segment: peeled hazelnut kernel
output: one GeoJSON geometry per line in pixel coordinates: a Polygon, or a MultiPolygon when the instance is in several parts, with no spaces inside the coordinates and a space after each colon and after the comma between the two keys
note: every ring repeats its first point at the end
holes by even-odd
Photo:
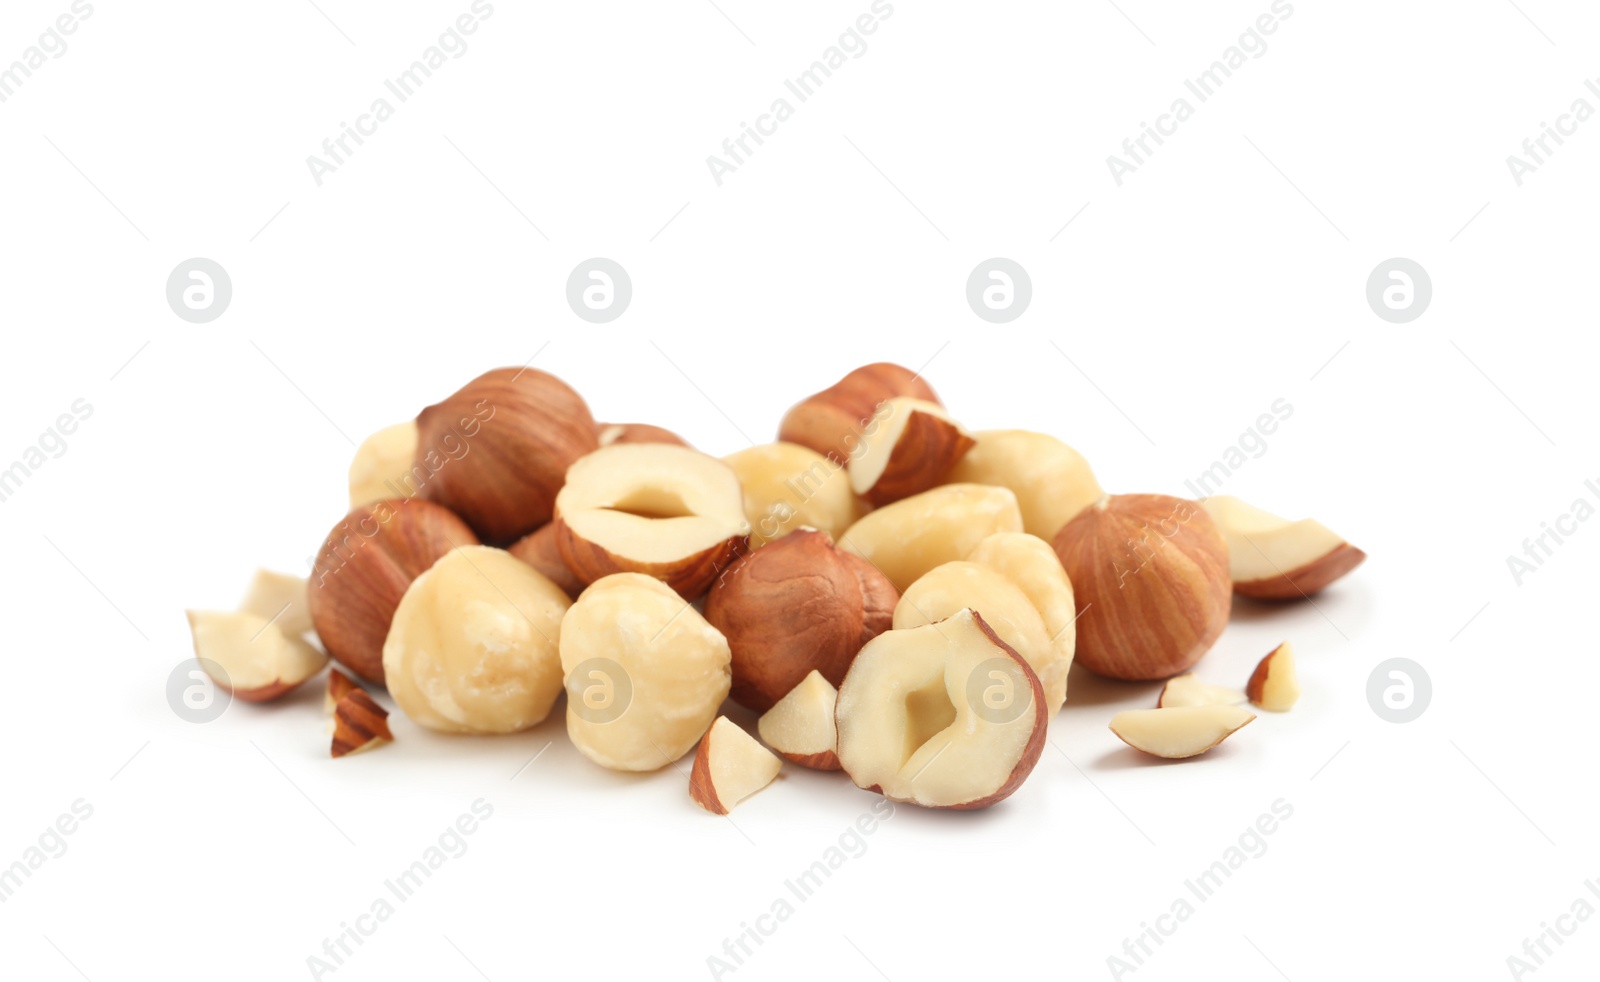
{"type": "Polygon", "coordinates": [[[1015,792],[1036,765],[1045,743],[1047,719],[1039,680],[1018,653],[1003,642],[976,612],[965,610],[938,624],[886,632],[869,643],[855,659],[837,695],[838,760],[856,785],[891,798],[933,808],[973,809],[990,806],[1015,792]]]}
{"type": "Polygon", "coordinates": [[[557,526],[551,522],[508,547],[509,552],[548,578],[574,599],[581,593],[585,585],[567,566],[560,554],[557,539],[557,526]]]}
{"type": "Polygon", "coordinates": [[[996,430],[973,433],[976,443],[954,466],[945,479],[953,483],[973,483],[1009,487],[1017,496],[1026,531],[1049,542],[1065,523],[1104,495],[1086,460],[1076,450],[1054,436],[1023,430],[996,430]]]}
{"type": "Polygon", "coordinates": [[[1260,708],[1274,712],[1286,712],[1293,708],[1301,694],[1301,688],[1298,680],[1292,646],[1289,642],[1284,642],[1263,658],[1258,664],[1247,685],[1249,701],[1260,708]]]}
{"type": "Polygon", "coordinates": [[[302,577],[261,569],[256,572],[238,610],[257,614],[274,623],[289,638],[299,638],[312,629],[306,581],[302,577]]]}
{"type": "Polygon", "coordinates": [[[978,611],[1001,640],[1016,649],[1038,676],[1043,690],[1047,714],[1053,716],[1065,701],[1068,675],[1075,649],[1073,590],[1053,551],[1043,541],[1023,533],[999,533],[985,539],[967,560],[942,564],[914,582],[895,609],[894,628],[898,630],[944,620],[966,607],[978,611]]]}
{"type": "Polygon", "coordinates": [[[621,443],[662,443],[689,446],[688,442],[674,432],[652,424],[637,423],[617,424],[602,424],[597,427],[598,446],[603,447],[621,443]]]}
{"type": "Polygon", "coordinates": [[[1052,543],[1073,585],[1080,618],[1077,625],[1077,661],[1094,672],[1122,680],[1156,680],[1187,672],[1216,641],[1228,621],[1232,595],[1227,547],[1209,515],[1194,502],[1162,495],[1122,495],[1105,498],[1065,525],[1052,543]]]}
{"type": "Polygon", "coordinates": [[[348,481],[351,509],[382,500],[412,497],[418,488],[413,471],[419,439],[419,431],[415,420],[409,420],[377,431],[365,439],[358,447],[349,469],[348,481]]]}
{"type": "Polygon", "coordinates": [[[334,729],[330,748],[331,756],[335,759],[372,749],[392,741],[394,737],[387,723],[388,711],[379,706],[365,690],[355,689],[341,698],[334,710],[334,729]]]}
{"type": "Polygon", "coordinates": [[[877,425],[862,437],[862,444],[852,456],[848,470],[852,490],[873,504],[881,506],[927,490],[939,484],[973,445],[973,439],[937,404],[908,397],[896,397],[885,402],[879,408],[877,425]]]}
{"type": "Polygon", "coordinates": [[[1007,488],[969,484],[949,484],[906,498],[867,514],[838,539],[841,547],[875,565],[903,593],[915,580],[942,563],[963,559],[985,537],[996,532],[1022,532],[1022,521],[1015,495],[1007,488]]]}
{"type": "Polygon", "coordinates": [[[567,721],[569,737],[584,755],[604,767],[626,771],[654,771],[675,761],[693,749],[710,726],[729,690],[731,656],[726,639],[677,594],[655,578],[635,573],[621,573],[602,578],[589,586],[567,613],[561,625],[559,647],[568,698],[567,721]]]}
{"type": "Polygon", "coordinates": [[[658,578],[690,600],[703,594],[717,574],[745,550],[750,526],[744,515],[741,490],[735,473],[719,460],[688,448],[664,444],[614,444],[585,456],[573,464],[555,503],[558,550],[570,571],[588,584],[615,572],[638,572],[658,578]]]}
{"type": "Polygon", "coordinates": [[[725,636],[732,653],[732,698],[759,712],[770,708],[815,669],[832,685],[842,681],[852,659],[864,644],[890,627],[898,594],[884,576],[864,560],[836,548],[827,533],[803,528],[741,559],[719,578],[705,601],[705,619],[725,636]]]}
{"type": "Polygon", "coordinates": [[[483,374],[443,401],[422,411],[418,418],[419,436],[416,465],[425,475],[421,496],[451,508],[486,540],[508,543],[551,520],[556,495],[562,486],[569,465],[598,446],[597,427],[582,397],[560,380],[536,369],[499,369],[483,374]]]}
{"type": "Polygon", "coordinates": [[[690,793],[693,800],[714,814],[725,815],[741,801],[770,784],[782,769],[781,760],[726,717],[718,717],[700,743],[690,775],[690,793]]]}
{"type": "Polygon", "coordinates": [[[1217,524],[1229,548],[1230,573],[1235,594],[1264,600],[1295,600],[1314,595],[1354,569],[1366,559],[1366,554],[1320,523],[1310,519],[1290,521],[1226,495],[1209,497],[1200,503],[1217,524]]]}
{"type": "Polygon", "coordinates": [[[289,637],[265,617],[249,612],[188,611],[188,615],[196,656],[204,669],[218,687],[247,702],[265,702],[281,697],[321,671],[328,657],[297,637],[289,637]]]}
{"type": "Polygon", "coordinates": [[[940,401],[930,386],[916,373],[893,363],[873,363],[853,370],[832,386],[803,400],[788,411],[780,424],[778,440],[804,446],[843,465],[850,459],[864,432],[872,428],[881,403],[899,396],[907,396],[936,404],[940,401]]]}
{"type": "Polygon", "coordinates": [[[557,641],[570,600],[557,585],[503,550],[474,544],[449,552],[410,585],[397,609],[382,653],[388,692],[408,718],[425,727],[442,732],[482,734],[516,733],[544,721],[562,690],[563,679],[557,641]]]}
{"type": "Polygon", "coordinates": [[[410,583],[454,547],[478,543],[471,529],[448,509],[423,499],[384,501],[354,510],[330,532],[317,556],[308,593],[310,613],[318,635],[329,654],[367,681],[383,684],[383,647],[396,608],[410,583]]]}
{"type": "Polygon", "coordinates": [[[752,526],[750,549],[755,549],[800,527],[810,527],[838,536],[860,517],[861,509],[851,489],[846,469],[812,450],[798,445],[781,442],[744,449],[722,459],[740,479],[745,513],[752,526]]]}
{"type": "Polygon", "coordinates": [[[757,728],[760,738],[782,757],[807,768],[822,770],[840,770],[840,764],[837,755],[836,688],[814,669],[799,684],[759,718],[757,728]]]}
{"type": "Polygon", "coordinates": [[[1153,756],[1168,759],[1183,759],[1200,755],[1211,749],[1257,717],[1238,706],[1213,704],[1199,706],[1122,711],[1114,715],[1109,728],[1129,746],[1153,756]]]}

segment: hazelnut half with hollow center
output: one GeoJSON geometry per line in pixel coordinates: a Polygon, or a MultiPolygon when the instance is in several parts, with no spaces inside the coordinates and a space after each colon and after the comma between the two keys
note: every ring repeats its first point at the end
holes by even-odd
{"type": "Polygon", "coordinates": [[[744,513],[740,485],[733,471],[720,461],[692,449],[666,444],[613,444],[574,462],[556,501],[557,546],[567,567],[587,584],[615,572],[638,572],[660,579],[689,600],[701,595],[720,571],[744,551],[750,527],[744,513]]]}
{"type": "Polygon", "coordinates": [[[1293,522],[1248,504],[1233,496],[1213,496],[1200,502],[1218,526],[1228,546],[1230,571],[1234,592],[1242,596],[1270,600],[1292,600],[1316,594],[1360,565],[1367,555],[1324,526],[1310,518],[1293,522]]]}
{"type": "Polygon", "coordinates": [[[839,764],[858,786],[896,800],[937,808],[971,809],[989,806],[1012,794],[1029,775],[1043,751],[1047,719],[1040,681],[1017,652],[1000,640],[979,614],[966,609],[947,620],[911,629],[890,631],[869,642],[854,661],[838,693],[836,710],[839,764]]]}
{"type": "Polygon", "coordinates": [[[514,733],[535,725],[547,717],[564,684],[557,644],[562,618],[572,602],[556,584],[507,552],[478,544],[450,551],[411,584],[397,608],[383,651],[387,688],[401,710],[417,724],[442,732],[484,734],[514,733]]]}

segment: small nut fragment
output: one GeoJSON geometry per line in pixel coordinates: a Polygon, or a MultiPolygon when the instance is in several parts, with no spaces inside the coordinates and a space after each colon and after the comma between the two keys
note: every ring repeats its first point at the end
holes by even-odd
{"type": "Polygon", "coordinates": [[[562,688],[563,676],[557,644],[563,616],[572,602],[553,582],[505,551],[479,545],[452,550],[410,585],[396,610],[383,653],[388,690],[401,710],[416,723],[441,732],[491,734],[518,732],[545,720],[562,688]]]}
{"type": "Polygon", "coordinates": [[[603,447],[621,443],[662,443],[689,446],[688,442],[674,432],[652,424],[637,423],[625,424],[598,424],[597,434],[598,446],[603,447]]]}
{"type": "Polygon", "coordinates": [[[1297,677],[1292,646],[1285,641],[1263,658],[1258,664],[1247,685],[1249,701],[1260,708],[1274,712],[1286,712],[1293,708],[1302,691],[1297,677]]]}
{"type": "Polygon", "coordinates": [[[1257,717],[1238,706],[1216,705],[1122,711],[1114,715],[1109,728],[1129,746],[1154,756],[1169,759],[1181,759],[1200,755],[1211,749],[1257,717]]]}
{"type": "Polygon", "coordinates": [[[267,702],[281,697],[318,673],[327,663],[327,657],[299,638],[287,636],[265,617],[249,612],[192,611],[187,611],[196,655],[202,667],[217,685],[239,699],[248,702],[267,702]],[[212,669],[221,670],[223,677],[218,678],[212,669]]]}
{"type": "Polygon", "coordinates": [[[1086,460],[1077,451],[1052,435],[1022,430],[991,430],[973,434],[976,444],[957,462],[946,478],[951,482],[995,485],[1009,488],[1016,494],[1026,531],[1049,542],[1064,524],[1104,495],[1086,460]]]}
{"type": "Polygon", "coordinates": [[[417,493],[419,477],[414,473],[420,432],[414,419],[382,429],[367,437],[358,447],[349,469],[348,480],[351,509],[355,509],[381,500],[407,498],[417,493]]]}
{"type": "Polygon", "coordinates": [[[1098,674],[1125,680],[1150,680],[1166,678],[1189,670],[1216,641],[1228,621],[1232,593],[1227,571],[1227,548],[1207,513],[1193,502],[1161,495],[1120,495],[1101,500],[1064,526],[1052,543],[1073,585],[1079,613],[1077,661],[1098,674]]]}
{"type": "Polygon", "coordinates": [[[820,770],[840,770],[837,754],[837,728],[835,718],[837,691],[819,672],[812,670],[801,682],[759,718],[757,728],[760,738],[783,758],[808,768],[820,770]]]}
{"type": "Polygon", "coordinates": [[[262,616],[273,622],[287,637],[299,638],[312,629],[306,581],[298,576],[261,569],[256,572],[239,609],[262,616]]]}
{"type": "Polygon", "coordinates": [[[781,770],[781,761],[738,726],[725,717],[718,717],[700,743],[690,775],[690,794],[694,801],[710,812],[724,816],[741,801],[770,784],[781,770]]]}
{"type": "Polygon", "coordinates": [[[827,533],[804,528],[744,557],[720,577],[705,601],[705,619],[725,636],[732,652],[733,699],[760,712],[769,708],[804,679],[808,672],[816,669],[831,683],[842,681],[852,659],[865,643],[890,627],[898,594],[886,578],[863,559],[837,549],[827,533]]]}
{"type": "Polygon", "coordinates": [[[585,402],[574,390],[552,375],[525,367],[491,370],[420,414],[417,465],[428,474],[421,495],[454,510],[485,539],[498,543],[511,542],[548,522],[569,465],[598,446],[597,427],[585,402]]]}
{"type": "Polygon", "coordinates": [[[940,564],[965,558],[985,536],[998,532],[1022,532],[1022,521],[1015,495],[1007,488],[968,484],[949,484],[906,498],[869,513],[838,538],[842,548],[867,560],[883,572],[901,593],[917,579],[940,564]]]}
{"type": "Polygon", "coordinates": [[[477,539],[469,527],[447,508],[419,498],[400,501],[382,501],[354,510],[330,532],[317,556],[309,589],[309,608],[316,631],[329,654],[367,681],[383,684],[383,646],[396,608],[410,583],[456,545],[477,544],[477,539]]]}
{"type": "Polygon", "coordinates": [[[574,463],[556,500],[557,546],[566,565],[579,579],[590,583],[615,572],[640,572],[660,579],[691,601],[703,594],[717,574],[745,550],[750,526],[744,515],[741,490],[734,472],[719,460],[691,449],[667,444],[615,444],[593,452],[574,463]]]}
{"type": "Polygon", "coordinates": [[[753,550],[800,527],[812,527],[837,537],[859,518],[862,510],[851,489],[846,469],[812,450],[795,444],[781,442],[748,448],[722,458],[740,479],[745,513],[752,526],[750,546],[753,550]]]}
{"type": "Polygon", "coordinates": [[[1200,502],[1217,524],[1229,548],[1229,566],[1235,594],[1263,600],[1294,600],[1314,595],[1356,568],[1366,559],[1366,554],[1311,518],[1292,522],[1227,495],[1210,497],[1200,502]]]}
{"type": "Polygon", "coordinates": [[[335,728],[331,743],[331,756],[335,759],[368,750],[394,740],[387,722],[388,712],[376,703],[364,690],[356,689],[343,696],[336,706],[334,718],[335,728]]]}
{"type": "Polygon", "coordinates": [[[917,373],[893,363],[873,363],[853,370],[832,386],[803,400],[788,411],[780,424],[778,440],[807,447],[843,465],[860,452],[861,438],[875,427],[880,404],[895,397],[906,396],[937,404],[939,400],[933,390],[917,373]]]}
{"type": "Polygon", "coordinates": [[[655,578],[635,573],[621,573],[602,578],[589,586],[563,618],[559,641],[561,664],[566,677],[568,734],[584,756],[603,766],[622,771],[654,771],[687,754],[710,726],[729,690],[731,656],[726,639],[676,593],[655,578]]]}
{"type": "Polygon", "coordinates": [[[1246,692],[1202,682],[1193,674],[1183,674],[1168,680],[1158,699],[1158,708],[1174,708],[1216,705],[1237,705],[1247,701],[1246,692]]]}
{"type": "Polygon", "coordinates": [[[348,693],[362,688],[359,684],[337,668],[333,668],[329,671],[324,703],[324,710],[329,716],[333,715],[340,700],[348,693]]]}
{"type": "Polygon", "coordinates": [[[881,506],[927,490],[939,484],[973,445],[973,439],[938,404],[908,397],[896,397],[880,405],[877,425],[862,437],[863,446],[853,455],[848,467],[851,489],[874,505],[881,506]]]}
{"type": "Polygon", "coordinates": [[[581,593],[585,585],[567,566],[559,551],[557,525],[550,523],[529,534],[510,546],[508,551],[548,578],[574,599],[581,593]]]}

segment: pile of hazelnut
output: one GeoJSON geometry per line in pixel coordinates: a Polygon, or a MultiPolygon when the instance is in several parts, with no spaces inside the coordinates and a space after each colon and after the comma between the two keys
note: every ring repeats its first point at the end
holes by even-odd
{"type": "Polygon", "coordinates": [[[890,363],[862,366],[785,414],[775,442],[716,459],[656,425],[597,425],[582,397],[554,376],[531,368],[491,370],[409,422],[377,432],[360,446],[350,470],[351,510],[324,539],[309,580],[262,571],[238,611],[189,613],[198,659],[218,686],[249,702],[276,700],[338,661],[327,680],[334,758],[392,741],[386,712],[360,683],[382,686],[411,722],[439,732],[504,735],[540,724],[565,693],[568,736],[585,757],[616,771],[655,772],[696,750],[689,781],[692,800],[718,814],[772,782],[784,762],[846,774],[860,788],[927,808],[987,807],[1015,792],[1039,760],[1049,721],[1064,705],[1071,663],[1117,680],[1167,680],[1156,709],[1119,712],[1110,728],[1134,748],[1169,759],[1202,754],[1255,718],[1242,704],[1284,712],[1300,695],[1288,643],[1264,657],[1242,692],[1186,675],[1223,633],[1234,595],[1283,601],[1313,595],[1358,565],[1365,555],[1313,520],[1289,521],[1226,496],[1197,502],[1153,494],[1106,496],[1083,457],[1056,437],[1017,429],[967,433],[918,374],[890,363]],[[755,736],[719,713],[728,697],[760,714],[755,736]]]}

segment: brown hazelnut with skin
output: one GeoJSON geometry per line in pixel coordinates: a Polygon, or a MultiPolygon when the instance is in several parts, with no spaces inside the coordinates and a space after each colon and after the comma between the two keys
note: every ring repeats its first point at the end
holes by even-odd
{"type": "Polygon", "coordinates": [[[603,447],[615,444],[640,443],[661,443],[690,446],[688,442],[676,433],[662,427],[645,423],[603,424],[598,424],[597,437],[599,446],[603,447]]]}
{"type": "Polygon", "coordinates": [[[309,607],[314,627],[328,653],[366,681],[384,683],[383,648],[396,608],[412,581],[452,548],[479,542],[470,527],[448,509],[423,499],[380,501],[351,511],[328,535],[318,553],[308,589],[309,607]]]}
{"type": "Polygon", "coordinates": [[[767,711],[815,670],[836,687],[865,643],[891,627],[898,594],[891,582],[867,561],[838,549],[829,535],[816,530],[802,529],[776,540],[742,558],[717,581],[707,598],[704,617],[727,638],[732,654],[732,698],[757,711],[767,711]]]}
{"type": "Polygon", "coordinates": [[[940,401],[931,386],[916,373],[899,365],[885,362],[870,364],[854,369],[831,387],[806,398],[789,410],[781,421],[778,440],[807,447],[843,465],[859,453],[861,435],[872,426],[880,404],[897,397],[908,397],[939,405],[940,401]]]}
{"type": "Polygon", "coordinates": [[[419,432],[416,469],[422,497],[452,509],[485,540],[508,543],[549,522],[569,465],[598,447],[597,427],[584,400],[574,390],[552,375],[527,367],[499,369],[483,374],[443,401],[422,411],[417,420],[419,432]]]}

